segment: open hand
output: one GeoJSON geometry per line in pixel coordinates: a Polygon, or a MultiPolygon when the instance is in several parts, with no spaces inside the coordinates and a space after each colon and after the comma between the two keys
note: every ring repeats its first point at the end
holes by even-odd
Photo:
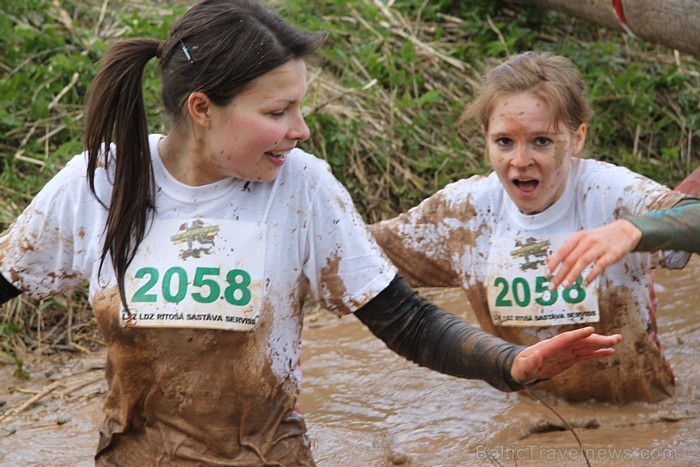
{"type": "Polygon", "coordinates": [[[622,336],[618,334],[607,336],[596,334],[593,327],[587,327],[562,333],[554,337],[541,341],[534,345],[528,347],[517,355],[511,369],[511,375],[516,381],[524,383],[539,379],[545,379],[553,377],[574,365],[575,363],[591,359],[607,357],[614,353],[613,347],[622,340],[622,336]]]}
{"type": "Polygon", "coordinates": [[[576,281],[586,267],[593,264],[591,271],[584,279],[584,285],[588,285],[609,266],[620,260],[628,253],[634,250],[641,239],[641,232],[634,224],[624,219],[619,219],[609,224],[598,228],[576,232],[559,247],[547,260],[547,269],[544,275],[549,275],[551,271],[556,273],[549,282],[552,289],[562,285],[566,288],[576,281]]]}

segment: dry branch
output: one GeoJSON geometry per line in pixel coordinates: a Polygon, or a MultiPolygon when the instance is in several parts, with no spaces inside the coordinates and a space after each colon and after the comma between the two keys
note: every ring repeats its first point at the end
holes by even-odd
{"type": "Polygon", "coordinates": [[[10,410],[0,416],[0,422],[1,422],[13,416],[17,415],[27,409],[60,386],[63,384],[59,381],[55,381],[45,388],[40,392],[26,401],[18,407],[10,410]]]}

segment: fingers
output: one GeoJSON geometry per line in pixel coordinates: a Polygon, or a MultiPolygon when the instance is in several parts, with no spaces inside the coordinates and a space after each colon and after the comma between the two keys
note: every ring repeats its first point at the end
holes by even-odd
{"type": "Polygon", "coordinates": [[[574,283],[587,267],[591,266],[591,271],[586,275],[584,285],[588,285],[609,266],[618,261],[635,248],[641,237],[641,231],[629,221],[625,219],[618,219],[610,224],[597,228],[578,232],[574,234],[556,250],[547,261],[546,275],[556,271],[556,275],[549,281],[551,290],[561,285],[567,287],[574,283]]]}
{"type": "MultiPolygon", "coordinates": [[[[594,243],[586,233],[576,233],[569,239],[548,259],[546,275],[551,271],[556,271],[555,277],[550,278],[549,284],[551,289],[555,289],[561,285],[567,287],[574,283],[579,277],[586,267],[595,262],[600,256],[605,254],[605,250],[594,243]]],[[[586,280],[589,280],[590,272],[586,280]]]]}
{"type": "Polygon", "coordinates": [[[586,286],[590,284],[597,277],[604,272],[604,271],[612,262],[603,257],[604,258],[598,258],[593,264],[591,270],[585,278],[583,285],[586,286]]]}
{"type": "MultiPolygon", "coordinates": [[[[620,334],[608,335],[603,335],[595,333],[591,333],[591,334],[571,344],[569,348],[575,349],[596,348],[612,346],[616,345],[622,338],[620,334]]],[[[594,329],[590,326],[582,329],[594,329]]],[[[559,335],[569,334],[566,332],[559,335]]],[[[573,330],[568,332],[574,332],[573,330]]]]}
{"type": "Polygon", "coordinates": [[[591,326],[585,327],[561,333],[551,338],[544,342],[550,341],[557,346],[565,347],[566,346],[570,346],[574,343],[582,340],[587,338],[591,336],[595,333],[595,329],[591,326]]]}
{"type": "Polygon", "coordinates": [[[617,334],[606,336],[595,333],[594,327],[588,326],[581,328],[564,332],[553,337],[542,341],[536,344],[532,347],[544,353],[549,352],[553,354],[565,351],[576,353],[586,353],[605,348],[611,348],[618,344],[622,339],[621,334],[617,334]]]}
{"type": "Polygon", "coordinates": [[[550,275],[550,271],[556,271],[560,264],[562,264],[565,258],[567,258],[571,252],[575,247],[577,243],[576,238],[578,234],[574,234],[574,236],[563,243],[546,261],[547,265],[545,272],[545,275],[550,275]]]}
{"type": "Polygon", "coordinates": [[[539,342],[529,347],[522,352],[522,356],[528,356],[536,351],[540,353],[545,363],[557,359],[561,359],[562,356],[576,348],[580,348],[580,342],[589,337],[594,333],[594,328],[589,326],[571,331],[564,332],[553,337],[539,342]]]}
{"type": "Polygon", "coordinates": [[[539,378],[550,378],[569,368],[575,364],[587,360],[609,357],[615,353],[614,346],[621,341],[622,336],[618,334],[607,336],[596,334],[591,326],[565,332],[552,338],[544,340],[525,349],[516,358],[510,373],[517,381],[524,382],[539,378]]]}

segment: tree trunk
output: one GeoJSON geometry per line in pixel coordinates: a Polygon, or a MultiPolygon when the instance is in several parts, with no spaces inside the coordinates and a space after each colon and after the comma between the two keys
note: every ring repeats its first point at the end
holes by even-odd
{"type": "Polygon", "coordinates": [[[507,2],[525,4],[556,11],[583,19],[610,28],[630,31],[639,38],[700,57],[700,0],[534,0],[504,0],[507,2]]]}

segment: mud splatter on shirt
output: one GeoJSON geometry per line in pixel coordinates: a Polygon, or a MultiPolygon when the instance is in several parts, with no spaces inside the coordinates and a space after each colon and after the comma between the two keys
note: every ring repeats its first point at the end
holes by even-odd
{"type": "MultiPolygon", "coordinates": [[[[109,387],[96,462],[100,465],[141,465],[147,458],[152,464],[193,465],[313,465],[304,420],[295,406],[300,389],[301,374],[300,359],[304,301],[308,292],[315,294],[320,304],[339,315],[351,313],[385,289],[397,273],[371,237],[344,187],[333,176],[327,163],[299,150],[291,152],[274,183],[252,183],[231,179],[200,187],[189,187],[176,182],[160,162],[156,145],[160,135],[150,136],[156,183],[156,219],[171,220],[224,219],[265,225],[265,247],[246,255],[248,261],[263,261],[262,278],[253,284],[238,281],[239,273],[228,276],[206,267],[198,279],[183,277],[191,258],[204,255],[219,241],[206,236],[206,244],[189,245],[193,254],[164,258],[155,251],[136,252],[154,258],[143,277],[153,279],[155,285],[138,284],[142,299],[141,313],[148,314],[150,300],[179,302],[179,293],[196,294],[204,309],[212,298],[239,303],[241,288],[263,288],[259,318],[253,330],[243,332],[207,328],[123,327],[120,323],[121,304],[110,259],[99,269],[107,212],[87,188],[85,155],[77,156],[51,180],[1,239],[0,272],[18,288],[38,298],[60,293],[88,279],[93,310],[108,348],[107,378],[109,387]],[[183,267],[166,269],[179,261],[183,267]]],[[[112,174],[103,169],[95,175],[99,199],[110,200],[112,174]]]]}
{"type": "MultiPolygon", "coordinates": [[[[496,326],[492,320],[487,297],[489,258],[492,238],[505,236],[546,238],[555,234],[566,234],[607,224],[622,216],[631,216],[655,209],[671,207],[681,199],[682,195],[624,168],[593,160],[572,159],[566,190],[560,199],[544,212],[534,215],[522,214],[507,195],[496,175],[476,176],[449,185],[404,214],[370,226],[371,230],[386,253],[412,285],[430,287],[463,287],[480,324],[483,329],[508,341],[523,345],[531,345],[538,341],[581,326],[576,324],[544,327],[516,327],[496,326]]],[[[630,253],[620,262],[608,268],[597,284],[600,321],[592,324],[600,334],[619,333],[624,336],[613,358],[583,362],[552,379],[537,386],[571,401],[593,399],[622,403],[638,400],[657,401],[672,394],[673,375],[660,350],[655,332],[655,324],[652,267],[666,265],[664,254],[630,253]]]]}

